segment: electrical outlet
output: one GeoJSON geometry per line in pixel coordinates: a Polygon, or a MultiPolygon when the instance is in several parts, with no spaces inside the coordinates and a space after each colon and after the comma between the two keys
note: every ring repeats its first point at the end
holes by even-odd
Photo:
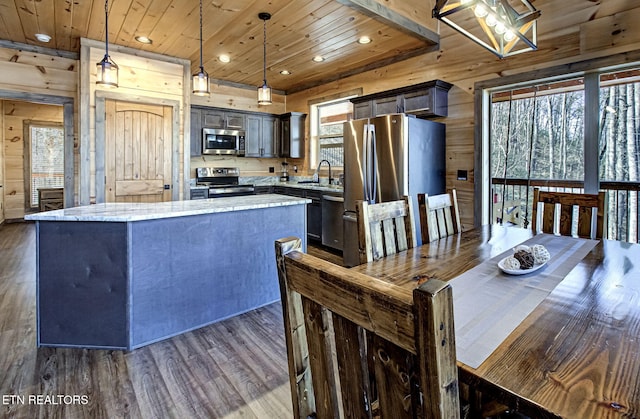
{"type": "Polygon", "coordinates": [[[275,172],[275,168],[273,167],[269,167],[269,173],[273,173],[275,172]]]}

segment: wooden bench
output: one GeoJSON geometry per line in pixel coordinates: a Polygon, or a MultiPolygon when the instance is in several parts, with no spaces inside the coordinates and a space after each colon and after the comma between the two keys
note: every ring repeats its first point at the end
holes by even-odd
{"type": "Polygon", "coordinates": [[[280,285],[294,418],[370,418],[374,416],[384,418],[460,418],[460,409],[451,288],[446,282],[433,279],[426,281],[412,292],[303,253],[300,239],[291,237],[275,241],[276,255],[280,285]]]}

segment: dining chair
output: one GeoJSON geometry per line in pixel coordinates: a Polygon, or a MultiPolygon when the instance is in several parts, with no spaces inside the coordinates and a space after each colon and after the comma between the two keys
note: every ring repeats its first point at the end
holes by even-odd
{"type": "Polygon", "coordinates": [[[365,263],[377,260],[387,255],[397,253],[416,246],[415,237],[415,224],[409,197],[405,196],[402,200],[370,204],[365,201],[356,201],[356,208],[360,259],[360,263],[365,263]]]}
{"type": "Polygon", "coordinates": [[[409,294],[400,287],[315,257],[302,252],[302,241],[294,236],[275,241],[276,261],[280,286],[292,403],[294,418],[372,418],[416,418],[433,419],[460,418],[460,406],[453,311],[452,287],[444,281],[429,279],[409,294]]]}
{"type": "Polygon", "coordinates": [[[453,189],[446,193],[438,195],[417,194],[419,209],[422,243],[428,243],[460,232],[460,218],[456,190],[453,189]]]}
{"type": "Polygon", "coordinates": [[[605,221],[604,209],[605,205],[605,192],[601,191],[597,194],[583,194],[560,192],[544,191],[534,188],[534,195],[532,213],[532,228],[535,235],[540,231],[547,233],[557,233],[561,235],[600,239],[603,237],[605,221]],[[595,227],[594,222],[594,211],[595,213],[595,227]]]}

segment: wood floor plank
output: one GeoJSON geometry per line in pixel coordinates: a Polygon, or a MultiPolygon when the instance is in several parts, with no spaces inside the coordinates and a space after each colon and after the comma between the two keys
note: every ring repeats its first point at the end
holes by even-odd
{"type": "Polygon", "coordinates": [[[17,399],[12,403],[0,404],[0,417],[25,419],[40,418],[89,419],[133,418],[190,418],[198,419],[291,418],[292,414],[283,329],[281,304],[277,303],[191,332],[128,352],[119,351],[36,347],[36,294],[35,225],[31,223],[0,224],[0,372],[0,396],[23,397],[24,403],[17,399]],[[63,396],[83,398],[87,403],[50,403],[63,396]]]}

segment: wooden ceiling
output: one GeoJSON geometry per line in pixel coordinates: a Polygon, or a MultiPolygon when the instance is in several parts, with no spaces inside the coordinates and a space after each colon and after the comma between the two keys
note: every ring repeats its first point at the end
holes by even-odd
{"type": "MultiPolygon", "coordinates": [[[[399,14],[370,0],[203,0],[203,64],[212,79],[255,86],[263,83],[263,21],[258,18],[259,12],[270,12],[272,17],[267,23],[267,81],[273,88],[289,93],[420,54],[437,48],[438,36],[406,15],[430,13],[414,7],[406,13],[399,14]],[[363,46],[356,41],[363,35],[369,36],[373,41],[363,46]],[[230,63],[221,63],[218,58],[223,53],[231,58],[230,63]],[[311,60],[316,54],[325,57],[325,62],[317,63],[311,60]],[[283,70],[291,71],[290,75],[279,74],[283,70]]],[[[109,0],[109,43],[191,60],[193,72],[199,67],[199,0],[109,0]],[[150,46],[135,41],[135,36],[148,36],[153,42],[150,46]]],[[[105,3],[98,0],[0,0],[0,39],[70,52],[79,52],[80,37],[104,41],[105,37],[105,3]],[[52,36],[49,43],[40,42],[35,37],[36,32],[52,36]]]]}

